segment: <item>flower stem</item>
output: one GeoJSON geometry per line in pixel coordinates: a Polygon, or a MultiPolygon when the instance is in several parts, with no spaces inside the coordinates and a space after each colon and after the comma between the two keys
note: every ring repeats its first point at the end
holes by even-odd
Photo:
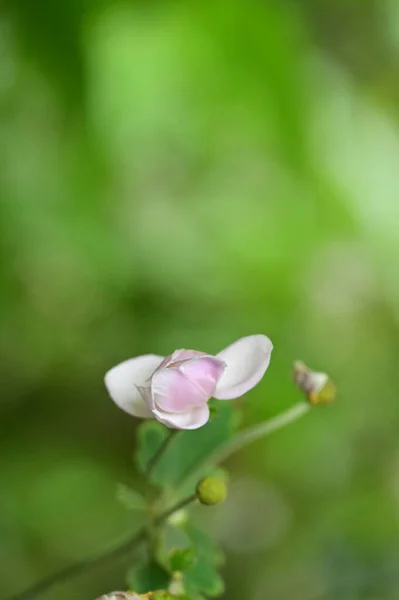
{"type": "Polygon", "coordinates": [[[173,514],[181,510],[190,504],[197,500],[197,494],[195,493],[191,495],[178,502],[169,509],[162,513],[157,517],[155,518],[154,522],[156,526],[160,525],[164,522],[173,514]]]}
{"type": "Polygon", "coordinates": [[[169,446],[172,441],[180,431],[176,429],[171,429],[168,435],[156,451],[149,461],[147,466],[146,473],[147,479],[151,476],[160,459],[169,446]]]}
{"type": "Polygon", "coordinates": [[[298,419],[309,411],[312,407],[310,403],[306,402],[300,402],[284,412],[261,423],[248,428],[237,434],[233,439],[229,441],[221,447],[216,449],[214,453],[206,458],[196,469],[185,478],[180,487],[185,489],[187,485],[194,484],[203,475],[204,467],[208,466],[216,466],[223,462],[235,453],[254,442],[288,425],[298,419]]]}
{"type": "Polygon", "coordinates": [[[224,461],[238,451],[256,441],[280,429],[293,422],[308,412],[312,408],[309,402],[301,402],[275,417],[261,423],[248,428],[243,431],[221,448],[216,450],[214,454],[210,459],[210,463],[216,465],[224,461]]]}
{"type": "MultiPolygon", "coordinates": [[[[147,540],[148,536],[148,528],[142,527],[132,536],[123,542],[103,552],[73,564],[63,569],[44,578],[24,591],[7,599],[10,600],[33,600],[55,585],[60,584],[71,578],[78,576],[89,568],[94,567],[107,560],[117,558],[135,549],[147,540]]],[[[190,504],[198,498],[195,493],[178,502],[168,509],[156,516],[154,520],[154,525],[158,527],[162,525],[171,515],[190,504]]]]}
{"type": "MultiPolygon", "coordinates": [[[[147,527],[142,527],[134,535],[118,545],[104,552],[75,563],[64,569],[46,577],[21,593],[9,598],[8,600],[33,600],[50,588],[80,574],[88,569],[97,565],[104,561],[122,556],[140,546],[148,537],[148,531],[147,527]]],[[[211,457],[207,459],[205,464],[217,465],[225,460],[235,453],[253,442],[266,436],[293,422],[305,414],[312,408],[308,402],[301,402],[283,413],[262,423],[246,429],[229,442],[216,451],[211,457]]],[[[193,494],[179,501],[170,508],[156,516],[153,522],[156,527],[160,526],[173,514],[196,500],[197,496],[193,494]]],[[[169,435],[150,461],[147,471],[147,475],[151,474],[158,461],[178,431],[172,429],[169,435]]],[[[204,462],[195,473],[194,477],[201,477],[204,466],[204,462]]],[[[190,474],[190,480],[194,475],[190,474]]]]}

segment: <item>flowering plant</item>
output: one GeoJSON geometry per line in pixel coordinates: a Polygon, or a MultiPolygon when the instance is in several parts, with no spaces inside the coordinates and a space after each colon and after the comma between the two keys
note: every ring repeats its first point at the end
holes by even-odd
{"type": "Polygon", "coordinates": [[[193,522],[187,510],[192,503],[210,507],[223,502],[227,495],[226,476],[219,466],[224,460],[245,446],[288,424],[304,414],[314,405],[329,403],[335,397],[335,388],[326,374],[313,372],[300,362],[294,364],[294,380],[307,399],[274,418],[241,431],[237,430],[236,405],[225,401],[240,397],[260,382],[269,366],[273,345],[266,335],[252,335],[238,340],[216,355],[180,348],[166,357],[149,354],[127,360],[110,369],[105,376],[105,385],[112,400],[122,409],[134,417],[146,420],[139,426],[136,447],[136,463],[146,483],[145,494],[124,486],[118,487],[118,499],[129,509],[141,514],[142,526],[120,545],[104,553],[75,564],[49,577],[17,596],[12,600],[33,600],[55,583],[68,578],[96,564],[122,554],[131,554],[133,563],[125,582],[129,590],[104,593],[96,600],[202,600],[223,594],[224,584],[218,572],[222,554],[215,541],[193,522]],[[179,543],[171,543],[165,529],[178,531],[179,543]]]}

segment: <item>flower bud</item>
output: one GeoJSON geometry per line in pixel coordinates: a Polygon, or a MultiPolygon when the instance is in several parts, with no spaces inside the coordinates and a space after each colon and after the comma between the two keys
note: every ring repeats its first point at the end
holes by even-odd
{"type": "Polygon", "coordinates": [[[327,374],[313,371],[307,367],[304,363],[298,361],[294,363],[294,380],[299,389],[303,391],[312,405],[322,405],[331,403],[336,398],[336,388],[334,384],[330,379],[327,374]]]}
{"type": "Polygon", "coordinates": [[[196,490],[197,497],[201,504],[207,505],[209,506],[218,504],[222,502],[226,499],[227,495],[227,487],[225,482],[219,477],[209,476],[201,480],[198,484],[196,490]]]}

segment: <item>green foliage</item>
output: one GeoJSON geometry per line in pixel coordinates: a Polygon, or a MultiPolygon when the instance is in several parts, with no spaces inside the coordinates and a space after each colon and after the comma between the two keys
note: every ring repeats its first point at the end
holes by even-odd
{"type": "Polygon", "coordinates": [[[175,596],[176,600],[205,600],[205,598],[201,595],[197,593],[193,592],[194,593],[186,593],[182,595],[175,596]]]}
{"type": "Polygon", "coordinates": [[[176,596],[174,596],[168,592],[164,590],[160,590],[162,591],[157,591],[151,596],[151,600],[176,600],[176,596]]]}
{"type": "Polygon", "coordinates": [[[197,554],[195,549],[191,547],[187,548],[177,548],[171,551],[168,560],[169,567],[172,572],[182,572],[186,571],[192,567],[197,561],[197,554]]]}
{"type": "Polygon", "coordinates": [[[129,588],[139,593],[147,593],[148,591],[163,590],[168,588],[170,581],[170,575],[166,569],[154,560],[144,563],[139,563],[130,569],[127,575],[127,583],[129,588]]]}
{"type": "Polygon", "coordinates": [[[137,512],[144,512],[147,510],[147,506],[146,502],[144,498],[141,494],[125,485],[119,484],[117,488],[117,492],[116,495],[117,499],[126,509],[137,512]]]}
{"type": "Polygon", "coordinates": [[[142,423],[138,429],[137,446],[135,455],[138,466],[143,473],[146,473],[151,460],[170,434],[170,433],[160,422],[149,420],[142,423]]]}
{"type": "MultiPolygon", "coordinates": [[[[262,1],[158,2],[103,0],[7,0],[0,2],[2,63],[0,74],[1,175],[0,180],[0,368],[2,377],[0,466],[2,494],[0,515],[1,597],[13,596],[18,588],[78,556],[85,557],[128,535],[125,510],[114,499],[115,481],[126,479],[137,420],[114,408],[103,387],[103,373],[122,359],[150,352],[165,354],[183,346],[214,353],[241,335],[260,331],[270,334],[276,349],[266,379],[242,401],[247,424],[261,421],[299,398],[289,379],[292,358],[301,357],[331,374],[340,388],[341,401],[264,444],[260,443],[242,453],[238,471],[254,473],[282,497],[274,511],[263,510],[257,516],[269,553],[264,573],[258,572],[262,540],[241,558],[242,586],[230,586],[229,600],[241,600],[247,582],[260,598],[312,598],[320,591],[355,600],[371,596],[366,578],[379,578],[378,599],[398,600],[396,576],[380,578],[397,550],[398,476],[398,398],[399,246],[397,207],[399,4],[397,0],[262,1]],[[288,537],[283,514],[297,514],[288,537]],[[357,581],[358,590],[348,591],[345,577],[357,581]]],[[[56,590],[57,600],[92,598],[112,580],[107,570],[92,569],[82,590],[81,577],[56,590]]],[[[239,530],[236,518],[228,524],[227,549],[239,530]]],[[[182,485],[189,493],[208,468],[195,479],[185,475],[182,485]]],[[[142,514],[133,510],[129,518],[141,526],[142,514]]],[[[226,567],[226,577],[234,581],[236,574],[226,567]]]]}
{"type": "Polygon", "coordinates": [[[195,548],[199,558],[204,559],[214,565],[220,565],[225,560],[222,552],[212,537],[189,521],[182,525],[182,527],[188,538],[195,548]]]}
{"type": "Polygon", "coordinates": [[[207,596],[214,597],[221,595],[224,590],[224,582],[213,565],[208,562],[203,558],[202,558],[197,561],[197,563],[184,573],[184,585],[189,593],[202,593],[207,596]]]}
{"type": "MultiPolygon", "coordinates": [[[[184,485],[188,486],[199,479],[208,468],[208,460],[212,457],[213,453],[232,437],[234,430],[234,415],[232,403],[220,402],[217,415],[205,426],[195,431],[181,431],[176,435],[159,461],[153,472],[153,481],[166,487],[177,489],[184,485]]],[[[159,435],[157,444],[161,443],[159,435]]],[[[147,449],[147,457],[149,453],[147,449]]]]}

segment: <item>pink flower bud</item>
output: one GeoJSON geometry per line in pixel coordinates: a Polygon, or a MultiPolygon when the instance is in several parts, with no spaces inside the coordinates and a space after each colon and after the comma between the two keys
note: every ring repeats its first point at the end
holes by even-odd
{"type": "Polygon", "coordinates": [[[105,383],[111,397],[120,408],[137,417],[144,418],[156,418],[168,427],[180,429],[195,429],[204,425],[209,419],[208,401],[212,397],[223,400],[236,398],[244,394],[258,383],[263,376],[269,364],[272,346],[270,339],[263,335],[255,335],[242,338],[222,351],[216,356],[193,350],[178,350],[165,358],[154,355],[145,355],[123,362],[112,369],[105,375],[105,383]]]}

